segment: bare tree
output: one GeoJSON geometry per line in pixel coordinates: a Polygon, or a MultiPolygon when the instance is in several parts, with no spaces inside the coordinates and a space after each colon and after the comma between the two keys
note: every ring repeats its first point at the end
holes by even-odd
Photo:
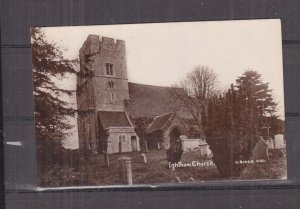
{"type": "Polygon", "coordinates": [[[217,75],[213,70],[207,66],[203,66],[199,65],[194,68],[194,70],[187,74],[186,77],[176,85],[185,91],[184,92],[180,91],[176,88],[173,89],[173,93],[177,99],[179,99],[182,103],[182,109],[192,115],[193,119],[199,128],[202,134],[206,127],[206,119],[209,99],[218,92],[218,82],[217,75]]]}

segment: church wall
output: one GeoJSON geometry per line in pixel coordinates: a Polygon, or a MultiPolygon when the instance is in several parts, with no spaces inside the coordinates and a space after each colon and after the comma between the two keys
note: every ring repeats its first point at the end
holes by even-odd
{"type": "MultiPolygon", "coordinates": [[[[96,35],[89,35],[87,39],[84,43],[79,52],[80,64],[80,72],[77,73],[77,95],[78,117],[78,130],[80,149],[84,151],[88,150],[96,153],[99,145],[99,133],[97,119],[97,111],[124,111],[124,100],[129,99],[129,95],[126,64],[125,42],[120,40],[115,40],[111,38],[104,37],[100,37],[96,35]],[[107,73],[107,64],[112,65],[112,73],[107,73]],[[112,83],[114,85],[108,85],[112,83]]],[[[108,152],[119,152],[119,134],[125,134],[127,139],[127,144],[125,143],[123,148],[123,152],[127,152],[132,151],[130,137],[136,134],[132,128],[130,134],[126,128],[118,130],[115,128],[110,129],[109,138],[111,144],[108,145],[108,152]]],[[[138,150],[140,148],[138,142],[138,150]]]]}
{"type": "Polygon", "coordinates": [[[95,88],[96,106],[97,110],[105,110],[114,111],[112,110],[120,111],[124,111],[124,100],[129,98],[128,83],[127,77],[125,45],[125,41],[115,40],[111,38],[103,37],[101,41],[99,39],[100,45],[100,53],[95,57],[94,66],[94,75],[93,79],[95,88]],[[113,75],[106,75],[106,64],[109,63],[113,65],[113,75]],[[113,82],[115,87],[109,87],[108,82],[113,82]],[[112,94],[114,94],[113,99],[112,94]]]}
{"type": "Polygon", "coordinates": [[[101,76],[106,76],[105,67],[105,63],[109,63],[113,64],[115,71],[113,75],[114,77],[119,78],[127,78],[126,60],[125,43],[124,41],[111,39],[113,38],[102,37],[102,40],[99,39],[100,53],[99,52],[95,58],[94,65],[94,75],[101,76]]]}
{"type": "Polygon", "coordinates": [[[170,122],[167,122],[166,126],[163,129],[163,148],[165,149],[169,149],[170,145],[170,137],[171,131],[172,131],[174,127],[176,127],[180,130],[181,134],[182,135],[186,135],[186,131],[185,127],[184,127],[182,122],[176,117],[170,122]]]}
{"type": "Polygon", "coordinates": [[[92,74],[91,78],[92,77],[95,95],[95,104],[97,110],[118,111],[124,111],[124,100],[129,98],[128,83],[127,77],[126,60],[125,42],[123,41],[105,37],[100,38],[100,36],[90,35],[80,51],[81,68],[86,69],[92,74]],[[111,64],[113,71],[113,75],[108,75],[106,72],[106,64],[111,64]],[[113,82],[115,86],[110,87],[107,82],[113,82]],[[88,55],[89,59],[84,58],[88,55]]]}
{"type": "Polygon", "coordinates": [[[122,146],[122,152],[132,152],[131,138],[132,136],[136,136],[137,142],[137,150],[140,151],[140,146],[139,139],[135,132],[133,128],[125,128],[119,127],[121,128],[111,128],[109,129],[108,146],[108,150],[107,148],[108,153],[118,153],[119,151],[119,136],[125,136],[125,138],[126,140],[121,142],[122,146]]]}
{"type": "Polygon", "coordinates": [[[97,128],[95,124],[97,124],[96,119],[96,115],[94,111],[88,111],[79,113],[78,114],[77,122],[78,126],[79,149],[83,150],[88,150],[94,153],[97,153],[98,149],[98,142],[97,138],[96,131],[97,128]]]}
{"type": "Polygon", "coordinates": [[[112,78],[111,78],[94,77],[93,79],[95,95],[96,100],[95,101],[96,109],[98,110],[115,111],[124,111],[124,100],[129,98],[128,91],[128,85],[127,80],[123,80],[112,78]],[[109,87],[108,84],[109,81],[113,81],[115,86],[112,88],[109,87]],[[113,92],[114,96],[114,100],[111,95],[113,92]]]}
{"type": "Polygon", "coordinates": [[[79,86],[77,88],[77,108],[78,110],[82,110],[95,109],[95,100],[93,87],[93,83],[91,78],[87,79],[85,79],[83,83],[79,86]]]}
{"type": "Polygon", "coordinates": [[[77,87],[77,103],[78,115],[77,120],[78,130],[79,148],[84,151],[88,150],[94,153],[98,152],[97,151],[97,141],[96,130],[97,126],[96,119],[95,106],[93,86],[92,80],[90,79],[79,77],[78,80],[81,80],[81,85],[77,87]]]}

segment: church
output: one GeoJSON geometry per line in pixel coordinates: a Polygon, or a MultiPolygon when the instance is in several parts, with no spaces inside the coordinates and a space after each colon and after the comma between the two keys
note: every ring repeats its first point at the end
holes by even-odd
{"type": "MultiPolygon", "coordinates": [[[[99,153],[105,151],[109,153],[140,151],[143,143],[141,143],[141,135],[145,138],[143,141],[157,148],[168,148],[172,139],[179,139],[182,135],[186,135],[189,129],[187,121],[188,119],[187,114],[180,110],[180,102],[172,97],[170,93],[171,88],[167,87],[147,85],[134,83],[129,82],[127,76],[126,55],[125,42],[121,40],[116,40],[112,38],[89,35],[79,51],[80,66],[80,70],[77,74],[77,88],[76,95],[77,101],[78,117],[77,121],[78,125],[79,149],[84,152],[99,153]],[[148,123],[144,134],[136,134],[141,132],[137,121],[142,118],[148,118],[148,123]]],[[[181,88],[176,90],[183,91],[181,88]]]]}

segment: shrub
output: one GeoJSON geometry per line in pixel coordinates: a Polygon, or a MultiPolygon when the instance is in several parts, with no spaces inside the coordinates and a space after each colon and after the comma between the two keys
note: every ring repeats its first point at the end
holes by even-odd
{"type": "Polygon", "coordinates": [[[207,141],[213,153],[213,160],[216,166],[221,177],[227,178],[230,177],[235,177],[240,175],[243,171],[243,170],[247,165],[247,163],[238,163],[241,161],[248,161],[252,154],[253,150],[258,138],[258,136],[249,137],[245,136],[238,137],[207,137],[207,141]]]}

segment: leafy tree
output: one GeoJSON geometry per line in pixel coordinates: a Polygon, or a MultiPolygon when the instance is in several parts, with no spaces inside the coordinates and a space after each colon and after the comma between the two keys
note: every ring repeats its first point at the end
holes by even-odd
{"type": "MultiPolygon", "coordinates": [[[[239,93],[240,106],[242,107],[240,113],[247,117],[247,121],[243,120],[242,123],[247,123],[249,128],[250,128],[252,133],[257,134],[261,134],[264,127],[267,126],[265,117],[269,116],[273,116],[276,111],[276,107],[277,105],[274,101],[269,88],[268,83],[263,83],[261,79],[261,75],[256,72],[252,70],[248,70],[241,76],[236,80],[236,87],[239,93]]],[[[246,126],[246,124],[243,125],[246,126]]]]}
{"type": "Polygon", "coordinates": [[[213,158],[221,176],[228,177],[240,175],[246,165],[237,163],[235,162],[249,160],[255,145],[260,135],[262,135],[263,127],[267,126],[265,118],[269,115],[274,115],[276,108],[276,104],[273,100],[271,92],[268,87],[268,83],[263,83],[261,79],[261,75],[254,71],[247,71],[236,80],[236,86],[231,85],[231,88],[218,97],[215,97],[210,100],[208,111],[208,126],[206,133],[207,141],[214,154],[213,158]]]}
{"type": "Polygon", "coordinates": [[[63,141],[67,136],[67,130],[69,130],[73,127],[68,123],[67,116],[74,116],[75,110],[69,106],[67,101],[62,100],[64,96],[72,95],[72,91],[61,88],[56,84],[55,80],[66,76],[75,73],[75,69],[77,62],[74,60],[65,59],[62,52],[56,44],[50,43],[46,40],[45,34],[41,28],[32,28],[31,31],[32,58],[33,74],[33,87],[35,111],[34,111],[37,148],[38,160],[47,161],[53,163],[61,160],[58,155],[63,141]]]}

